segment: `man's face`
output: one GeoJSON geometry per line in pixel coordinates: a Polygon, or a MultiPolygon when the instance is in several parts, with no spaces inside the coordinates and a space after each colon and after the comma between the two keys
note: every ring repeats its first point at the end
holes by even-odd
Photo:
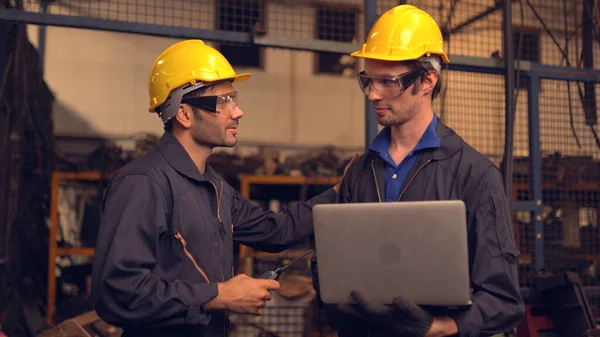
{"type": "Polygon", "coordinates": [[[419,90],[414,90],[414,86],[419,84],[418,80],[402,90],[395,87],[397,83],[393,80],[398,76],[414,70],[402,63],[367,59],[365,65],[364,76],[372,78],[370,82],[373,85],[368,94],[368,98],[373,104],[378,123],[383,126],[398,126],[412,119],[418,113],[419,109],[420,99],[419,90]]]}
{"type": "MultiPolygon", "coordinates": [[[[237,104],[234,98],[237,94],[232,84],[227,82],[217,84],[211,89],[205,92],[202,96],[217,96],[216,112],[212,112],[202,109],[194,109],[198,111],[194,116],[194,120],[189,130],[194,141],[198,144],[212,148],[217,147],[234,147],[237,143],[237,137],[239,120],[244,114],[237,104]]],[[[184,108],[191,109],[189,105],[184,108]]]]}

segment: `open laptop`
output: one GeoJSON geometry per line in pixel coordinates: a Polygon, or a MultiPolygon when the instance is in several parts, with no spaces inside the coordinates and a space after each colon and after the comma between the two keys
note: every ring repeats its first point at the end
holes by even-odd
{"type": "Polygon", "coordinates": [[[459,200],[440,201],[333,204],[316,205],[313,209],[316,249],[321,299],[326,303],[354,303],[350,294],[352,290],[358,290],[369,300],[379,304],[390,304],[398,294],[420,305],[460,307],[471,304],[468,257],[466,213],[464,203],[459,200]]]}

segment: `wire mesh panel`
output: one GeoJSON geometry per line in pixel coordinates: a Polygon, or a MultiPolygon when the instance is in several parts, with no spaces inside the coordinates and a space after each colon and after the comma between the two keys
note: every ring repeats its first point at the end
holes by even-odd
{"type": "MultiPolygon", "coordinates": [[[[498,75],[445,70],[442,75],[443,85],[441,95],[434,103],[434,108],[443,121],[457,132],[465,141],[501,168],[503,164],[505,126],[504,121],[505,112],[504,95],[504,75],[498,75]]],[[[529,194],[531,178],[529,172],[528,152],[527,97],[522,91],[518,94],[515,126],[514,147],[515,158],[513,180],[513,192],[510,197],[514,201],[528,201],[532,199],[529,194]]],[[[520,279],[521,285],[527,287],[531,285],[535,274],[535,257],[531,255],[534,250],[534,230],[531,224],[530,212],[514,211],[513,216],[514,230],[517,247],[522,255],[519,262],[520,279]]]]}
{"type": "MultiPolygon", "coordinates": [[[[268,36],[310,39],[361,44],[365,39],[364,24],[364,0],[297,1],[274,1],[267,1],[264,30],[268,36]]],[[[357,71],[357,60],[344,53],[326,52],[315,52],[313,73],[318,74],[353,76],[357,71]]],[[[397,1],[389,0],[381,0],[376,3],[378,16],[397,5],[397,1]]]]}
{"type": "MultiPolygon", "coordinates": [[[[202,28],[241,32],[248,32],[255,30],[276,36],[307,38],[314,38],[319,34],[316,30],[315,17],[325,18],[323,25],[328,26],[330,31],[343,27],[354,26],[355,32],[350,32],[344,27],[333,40],[347,42],[363,40],[363,24],[364,0],[293,1],[285,0],[197,0],[193,1],[175,0],[62,0],[48,1],[42,0],[21,0],[24,9],[33,12],[41,11],[41,1],[47,3],[47,12],[52,14],[161,25],[179,27],[202,28]]],[[[398,1],[388,0],[378,0],[377,11],[379,15],[396,5],[398,1]]]]}
{"type": "MultiPolygon", "coordinates": [[[[545,239],[544,256],[544,268],[552,272],[569,270],[577,272],[584,286],[600,286],[600,276],[597,269],[600,265],[600,225],[598,218],[600,186],[600,146],[597,121],[592,120],[584,107],[589,101],[580,97],[578,87],[584,86],[580,83],[550,80],[542,80],[540,98],[541,139],[543,154],[544,215],[544,235],[545,239]]],[[[600,298],[590,298],[597,316],[600,316],[600,298]]]]}
{"type": "Polygon", "coordinates": [[[496,164],[500,164],[503,152],[504,130],[504,108],[503,77],[498,75],[458,72],[460,71],[443,71],[442,78],[443,84],[440,96],[435,102],[434,109],[445,123],[456,130],[470,145],[493,160],[496,164]]]}
{"type": "Polygon", "coordinates": [[[448,1],[432,0],[410,0],[409,3],[419,7],[426,11],[436,20],[444,35],[446,42],[446,50],[448,54],[484,57],[488,58],[502,50],[502,31],[501,27],[502,19],[501,3],[493,0],[452,0],[448,1]]]}
{"type": "MultiPolygon", "coordinates": [[[[513,51],[515,58],[549,65],[557,65],[592,68],[597,61],[584,62],[587,47],[590,55],[598,54],[599,30],[596,24],[599,12],[597,1],[589,0],[521,0],[512,2],[513,51]]],[[[483,57],[503,57],[502,1],[489,0],[485,1],[468,0],[464,1],[413,0],[409,2],[427,10],[443,29],[447,45],[447,49],[450,54],[483,57]]],[[[527,87],[527,79],[521,81],[523,89],[527,87]]]]}
{"type": "MultiPolygon", "coordinates": [[[[312,40],[322,40],[349,43],[361,43],[364,39],[364,0],[291,1],[287,0],[198,0],[194,1],[172,0],[116,0],[98,1],[76,0],[60,0],[47,3],[47,12],[52,14],[108,20],[113,22],[140,23],[180,28],[191,28],[225,32],[246,33],[277,38],[294,38],[312,40]]],[[[216,33],[203,38],[216,46],[235,67],[245,67],[265,69],[267,63],[265,57],[267,48],[252,44],[250,38],[227,38],[223,33],[216,33]]],[[[346,54],[329,52],[315,52],[313,72],[317,74],[352,75],[356,73],[357,61],[346,54]]],[[[377,13],[381,14],[385,11],[397,5],[397,1],[381,0],[377,2],[377,13]]],[[[25,9],[32,12],[41,12],[40,0],[24,0],[25,9]]],[[[106,29],[117,28],[109,24],[103,25],[106,29]]],[[[177,36],[177,32],[170,31],[169,36],[177,36]]]]}
{"type": "Polygon", "coordinates": [[[268,35],[304,38],[314,38],[345,42],[350,42],[361,38],[363,0],[335,0],[331,1],[310,2],[306,1],[270,1],[267,12],[268,22],[268,35]]]}
{"type": "Polygon", "coordinates": [[[307,332],[306,320],[307,308],[303,306],[266,306],[263,310],[262,315],[258,317],[242,316],[236,316],[232,317],[233,328],[229,334],[232,337],[305,337],[307,332]]]}
{"type": "MultiPolygon", "coordinates": [[[[221,1],[205,0],[190,1],[178,0],[113,0],[99,1],[77,0],[58,0],[48,2],[48,12],[53,14],[190,28],[213,29],[240,32],[257,31],[271,36],[329,40],[359,43],[364,40],[364,0],[295,1],[283,0],[225,0],[221,1]]],[[[516,58],[546,64],[593,68],[598,62],[593,60],[593,54],[598,55],[599,28],[595,23],[599,15],[597,0],[519,0],[512,3],[513,46],[516,58]]],[[[502,2],[494,0],[479,1],[475,0],[450,1],[430,0],[410,0],[406,2],[419,6],[429,12],[440,25],[445,36],[447,52],[453,55],[502,58],[504,54],[502,42],[502,2]]],[[[377,0],[377,15],[381,14],[400,2],[390,0],[377,0]]],[[[24,9],[35,12],[40,11],[40,0],[23,0],[24,9]]],[[[259,49],[252,50],[250,59],[258,59],[259,49]]],[[[249,62],[253,66],[259,61],[249,62]]],[[[527,78],[521,83],[526,86],[527,78]]]]}
{"type": "MultiPolygon", "coordinates": [[[[264,29],[265,1],[259,0],[226,0],[224,1],[218,1],[214,10],[217,18],[216,28],[220,30],[238,32],[248,33],[256,31],[263,32],[264,29]]],[[[225,42],[221,42],[219,49],[232,64],[237,66],[263,68],[263,48],[256,45],[225,42]]]]}
{"type": "Polygon", "coordinates": [[[523,0],[513,4],[513,27],[515,31],[514,39],[516,44],[521,43],[523,47],[522,52],[523,59],[549,65],[558,65],[579,67],[583,65],[581,57],[585,44],[596,40],[592,43],[597,45],[597,27],[592,23],[597,14],[597,1],[581,0],[523,0]]]}
{"type": "MultiPolygon", "coordinates": [[[[215,14],[213,1],[155,0],[96,0],[92,1],[86,0],[57,0],[55,1],[46,1],[48,13],[53,14],[129,22],[163,25],[168,26],[194,28],[205,28],[210,29],[214,28],[215,14]]],[[[29,11],[39,12],[41,0],[23,0],[24,8],[29,11]]]]}

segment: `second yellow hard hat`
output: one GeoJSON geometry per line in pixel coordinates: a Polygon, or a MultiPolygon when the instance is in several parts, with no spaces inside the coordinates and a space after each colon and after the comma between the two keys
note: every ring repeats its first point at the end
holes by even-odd
{"type": "Polygon", "coordinates": [[[399,5],[389,10],[379,17],[372,27],[366,40],[361,49],[350,55],[361,58],[394,61],[403,61],[414,60],[424,56],[438,55],[444,63],[450,63],[444,48],[444,42],[439,26],[428,13],[412,5],[399,5]]]}

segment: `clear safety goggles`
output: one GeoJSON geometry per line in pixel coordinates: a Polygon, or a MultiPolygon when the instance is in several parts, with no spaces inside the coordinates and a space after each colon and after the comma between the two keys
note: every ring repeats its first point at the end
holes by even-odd
{"type": "Polygon", "coordinates": [[[360,88],[363,93],[364,93],[367,97],[372,89],[380,98],[391,98],[399,95],[409,87],[421,76],[427,71],[422,68],[410,71],[397,76],[389,77],[382,77],[368,76],[364,72],[359,73],[357,77],[360,88]]]}
{"type": "Polygon", "coordinates": [[[238,100],[237,91],[227,94],[223,95],[211,96],[204,96],[182,99],[181,102],[183,104],[188,104],[197,108],[203,109],[213,113],[219,112],[219,110],[230,109],[230,110],[235,109],[238,105],[238,100]]]}

